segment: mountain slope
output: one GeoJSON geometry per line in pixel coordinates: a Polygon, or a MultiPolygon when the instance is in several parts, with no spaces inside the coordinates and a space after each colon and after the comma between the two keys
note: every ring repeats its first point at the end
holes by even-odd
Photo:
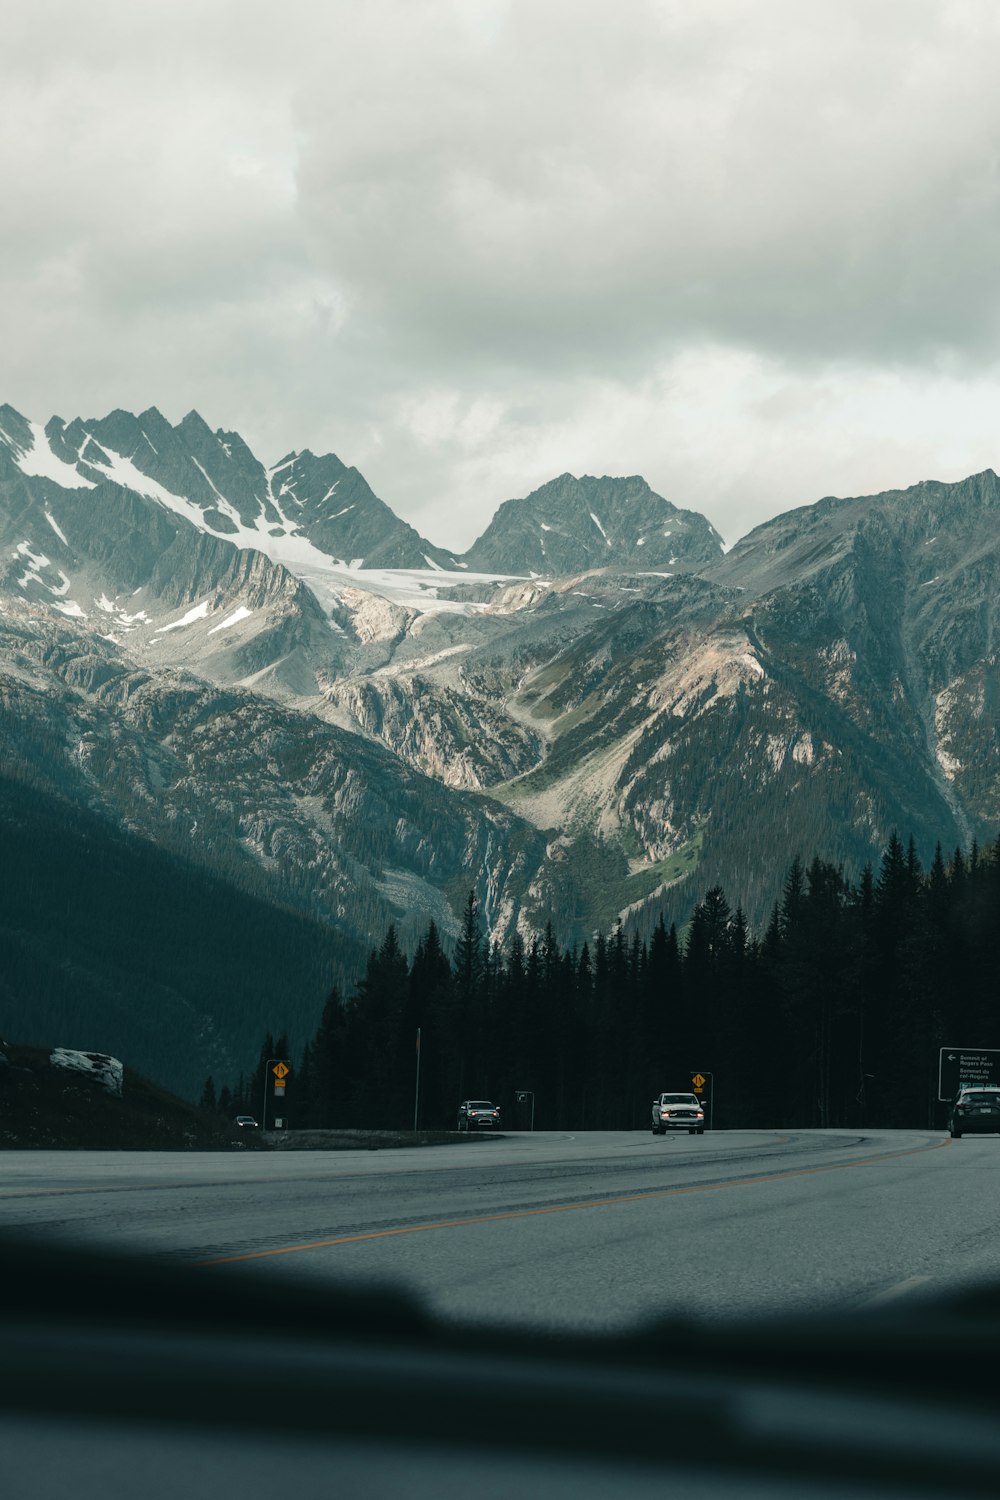
{"type": "Polygon", "coordinates": [[[394,920],[408,933],[433,917],[446,932],[454,931],[467,890],[475,887],[488,920],[502,933],[526,906],[545,901],[545,839],[502,807],[446,788],[406,766],[380,746],[241,688],[220,689],[188,674],[139,667],[118,647],[30,606],[9,604],[0,613],[0,748],[6,765],[30,767],[43,787],[268,898],[329,923],[364,945],[394,920]]]}
{"type": "Polygon", "coordinates": [[[122,820],[141,804],[137,827],[165,845],[197,817],[224,830],[211,846],[223,872],[255,868],[277,901],[330,901],[359,932],[413,907],[415,922],[474,874],[496,933],[550,916],[568,939],[621,915],[642,923],[662,905],[682,920],[707,883],[720,882],[761,922],[777,892],[764,873],[817,848],[856,871],[897,826],[929,854],[936,838],[957,842],[994,834],[1000,811],[995,603],[1000,583],[997,476],[870,497],[826,500],[767,522],[725,555],[708,521],[673,507],[638,479],[561,478],[507,505],[463,560],[425,548],[339,459],[295,453],[268,472],[234,434],[213,432],[193,413],[173,428],[155,411],[41,428],[3,407],[0,423],[0,601],[7,600],[11,712],[30,724],[49,699],[50,734],[78,747],[59,789],[122,820]],[[305,798],[330,779],[334,822],[318,828],[305,798]],[[286,871],[272,841],[287,817],[291,854],[286,871]],[[417,556],[420,566],[394,570],[374,563],[417,556]],[[153,765],[165,781],[136,792],[153,765]],[[398,845],[400,877],[385,873],[398,845]]]}
{"type": "Polygon", "coordinates": [[[173,427],[154,406],[137,416],[119,409],[102,419],[51,419],[44,431],[7,405],[0,408],[0,479],[21,475],[47,478],[67,487],[89,489],[109,480],[154,500],[211,534],[260,549],[279,560],[282,552],[352,563],[356,568],[454,566],[454,560],[425,540],[378,499],[356,469],[346,467],[335,455],[290,454],[268,472],[236,433],[210,429],[194,410],[173,427]]]}
{"type": "Polygon", "coordinates": [[[914,834],[925,859],[939,837],[948,844],[993,836],[1000,813],[1000,690],[996,654],[996,616],[1000,585],[1000,483],[990,471],[958,485],[929,485],[860,500],[828,501],[761,526],[699,579],[672,583],[679,610],[634,601],[525,679],[515,700],[550,729],[545,764],[502,790],[512,806],[541,825],[608,839],[626,870],[665,876],[655,898],[681,917],[699,891],[718,880],[762,923],[792,856],[821,850],[856,874],[895,828],[914,834]]]}
{"type": "Polygon", "coordinates": [[[713,560],[721,554],[721,539],[703,516],[679,509],[655,493],[641,477],[617,478],[561,475],[524,498],[504,501],[486,530],[464,556],[463,562],[474,571],[562,578],[596,568],[623,570],[690,570],[713,560]]]}
{"type": "Polygon", "coordinates": [[[298,1048],[311,1035],[330,986],[353,979],[366,954],[357,939],[249,891],[48,790],[22,767],[22,774],[0,773],[0,860],[8,877],[0,910],[0,1034],[40,1046],[61,1045],[109,1053],[193,1098],[209,1073],[227,1080],[252,1069],[261,1035],[287,1026],[298,1048]]]}

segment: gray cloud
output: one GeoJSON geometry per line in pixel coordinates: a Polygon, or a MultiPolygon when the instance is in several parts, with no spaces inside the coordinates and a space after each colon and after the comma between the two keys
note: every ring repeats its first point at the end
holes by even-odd
{"type": "Polygon", "coordinates": [[[41,416],[156,403],[175,419],[193,405],[275,457],[290,446],[332,447],[362,468],[384,497],[438,539],[463,545],[500,501],[565,469],[640,472],[680,503],[699,505],[730,538],[772,511],[820,495],[963,473],[990,461],[999,360],[1000,104],[993,78],[1000,19],[992,0],[791,0],[605,3],[601,0],[367,0],[366,5],[102,0],[90,7],[12,0],[0,60],[0,170],[4,184],[0,287],[5,309],[2,396],[41,416]]]}

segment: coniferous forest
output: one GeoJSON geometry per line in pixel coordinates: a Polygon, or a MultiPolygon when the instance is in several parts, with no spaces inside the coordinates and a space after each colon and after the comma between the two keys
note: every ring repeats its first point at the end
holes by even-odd
{"type": "MultiPolygon", "coordinates": [[[[996,942],[1000,927],[1000,843],[945,859],[938,848],[929,870],[894,834],[878,865],[853,884],[823,859],[793,862],[765,932],[751,934],[741,910],[716,886],[699,902],[682,938],[661,921],[645,942],[618,927],[575,950],[562,949],[549,931],[528,944],[517,937],[502,951],[486,943],[471,894],[454,952],[448,955],[431,923],[410,960],[390,927],[351,995],[329,994],[317,1032],[292,1072],[286,1109],[292,1128],[409,1128],[413,1122],[418,1027],[421,1035],[420,1127],[454,1129],[457,1104],[466,1097],[498,1102],[506,1128],[527,1128],[531,1103],[516,1093],[533,1095],[536,1128],[649,1129],[651,1098],[662,1089],[689,1089],[693,1070],[713,1074],[715,1128],[941,1126],[944,1107],[937,1103],[939,1047],[1000,1047],[1000,1010],[996,942]]],[[[226,1091],[223,1106],[259,1110],[266,1060],[287,1055],[287,1041],[266,1037],[255,1076],[226,1091]]]]}

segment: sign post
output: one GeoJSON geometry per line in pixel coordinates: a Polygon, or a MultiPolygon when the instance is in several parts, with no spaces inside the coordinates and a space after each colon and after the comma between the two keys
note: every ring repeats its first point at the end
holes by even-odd
{"type": "Polygon", "coordinates": [[[714,1125],[714,1074],[709,1071],[695,1070],[690,1076],[692,1090],[698,1097],[704,1109],[707,1104],[708,1114],[708,1125],[711,1130],[714,1125]]]}
{"type": "Polygon", "coordinates": [[[421,1050],[421,1028],[417,1027],[416,1036],[416,1057],[415,1090],[413,1129],[415,1134],[418,1127],[418,1121],[420,1086],[421,1050]]]}
{"type": "Polygon", "coordinates": [[[1000,1085],[1000,1049],[963,1048],[954,1046],[939,1048],[939,1100],[947,1102],[955,1098],[961,1088],[965,1086],[988,1085],[1000,1085]]]}
{"type": "Polygon", "coordinates": [[[285,1096],[285,1081],[290,1072],[289,1064],[286,1059],[270,1058],[266,1062],[264,1074],[263,1107],[261,1126],[262,1133],[267,1129],[268,1088],[268,1074],[273,1075],[274,1085],[275,1104],[283,1103],[285,1096]]]}
{"type": "Polygon", "coordinates": [[[531,1101],[530,1129],[533,1133],[534,1125],[535,1103],[535,1096],[533,1091],[527,1090],[515,1090],[517,1103],[525,1103],[529,1097],[531,1101]]]}

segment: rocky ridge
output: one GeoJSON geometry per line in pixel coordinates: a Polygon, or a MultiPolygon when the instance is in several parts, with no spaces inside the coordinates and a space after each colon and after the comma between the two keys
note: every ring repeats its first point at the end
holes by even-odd
{"type": "MultiPolygon", "coordinates": [[[[295,454],[267,472],[235,434],[213,433],[194,413],[173,429],[156,412],[41,427],[0,408],[0,597],[22,645],[5,649],[12,678],[65,657],[65,642],[27,649],[24,605],[34,601],[31,630],[43,635],[61,620],[77,641],[54,696],[71,686],[125,727],[130,699],[160,698],[176,746],[189,741],[187,778],[225,779],[225,755],[210,759],[199,723],[172,700],[176,672],[224,694],[209,719],[258,727],[242,732],[246,799],[257,782],[269,788],[258,834],[240,847],[263,867],[271,857],[282,773],[271,780],[262,748],[269,736],[316,751],[316,735],[330,733],[337,763],[389,785],[376,826],[392,827],[397,798],[412,798],[401,826],[447,826],[442,798],[461,797],[462,836],[441,835],[430,885],[450,901],[473,871],[497,934],[552,916],[566,939],[622,917],[641,923],[661,909],[681,920],[706,885],[717,880],[761,923],[792,855],[820,850],[855,872],[897,826],[921,846],[994,835],[1000,808],[995,617],[998,577],[997,476],[858,499],[829,499],[767,522],[726,554],[707,520],[671,506],[641,481],[563,477],[504,507],[465,558],[404,537],[391,514],[338,458],[295,454]],[[131,671],[152,687],[121,688],[131,671]]],[[[325,869],[322,901],[340,902],[350,878],[341,854],[316,854],[326,837],[355,859],[344,812],[335,829],[295,834],[298,867],[325,869]]],[[[409,910],[407,887],[390,885],[366,916],[372,925],[409,910]]],[[[321,756],[315,792],[339,781],[321,756]]],[[[374,891],[392,842],[368,866],[374,891]]],[[[162,839],[170,819],[157,813],[143,826],[162,839]]],[[[84,710],[66,700],[64,726],[84,710]]]]}

